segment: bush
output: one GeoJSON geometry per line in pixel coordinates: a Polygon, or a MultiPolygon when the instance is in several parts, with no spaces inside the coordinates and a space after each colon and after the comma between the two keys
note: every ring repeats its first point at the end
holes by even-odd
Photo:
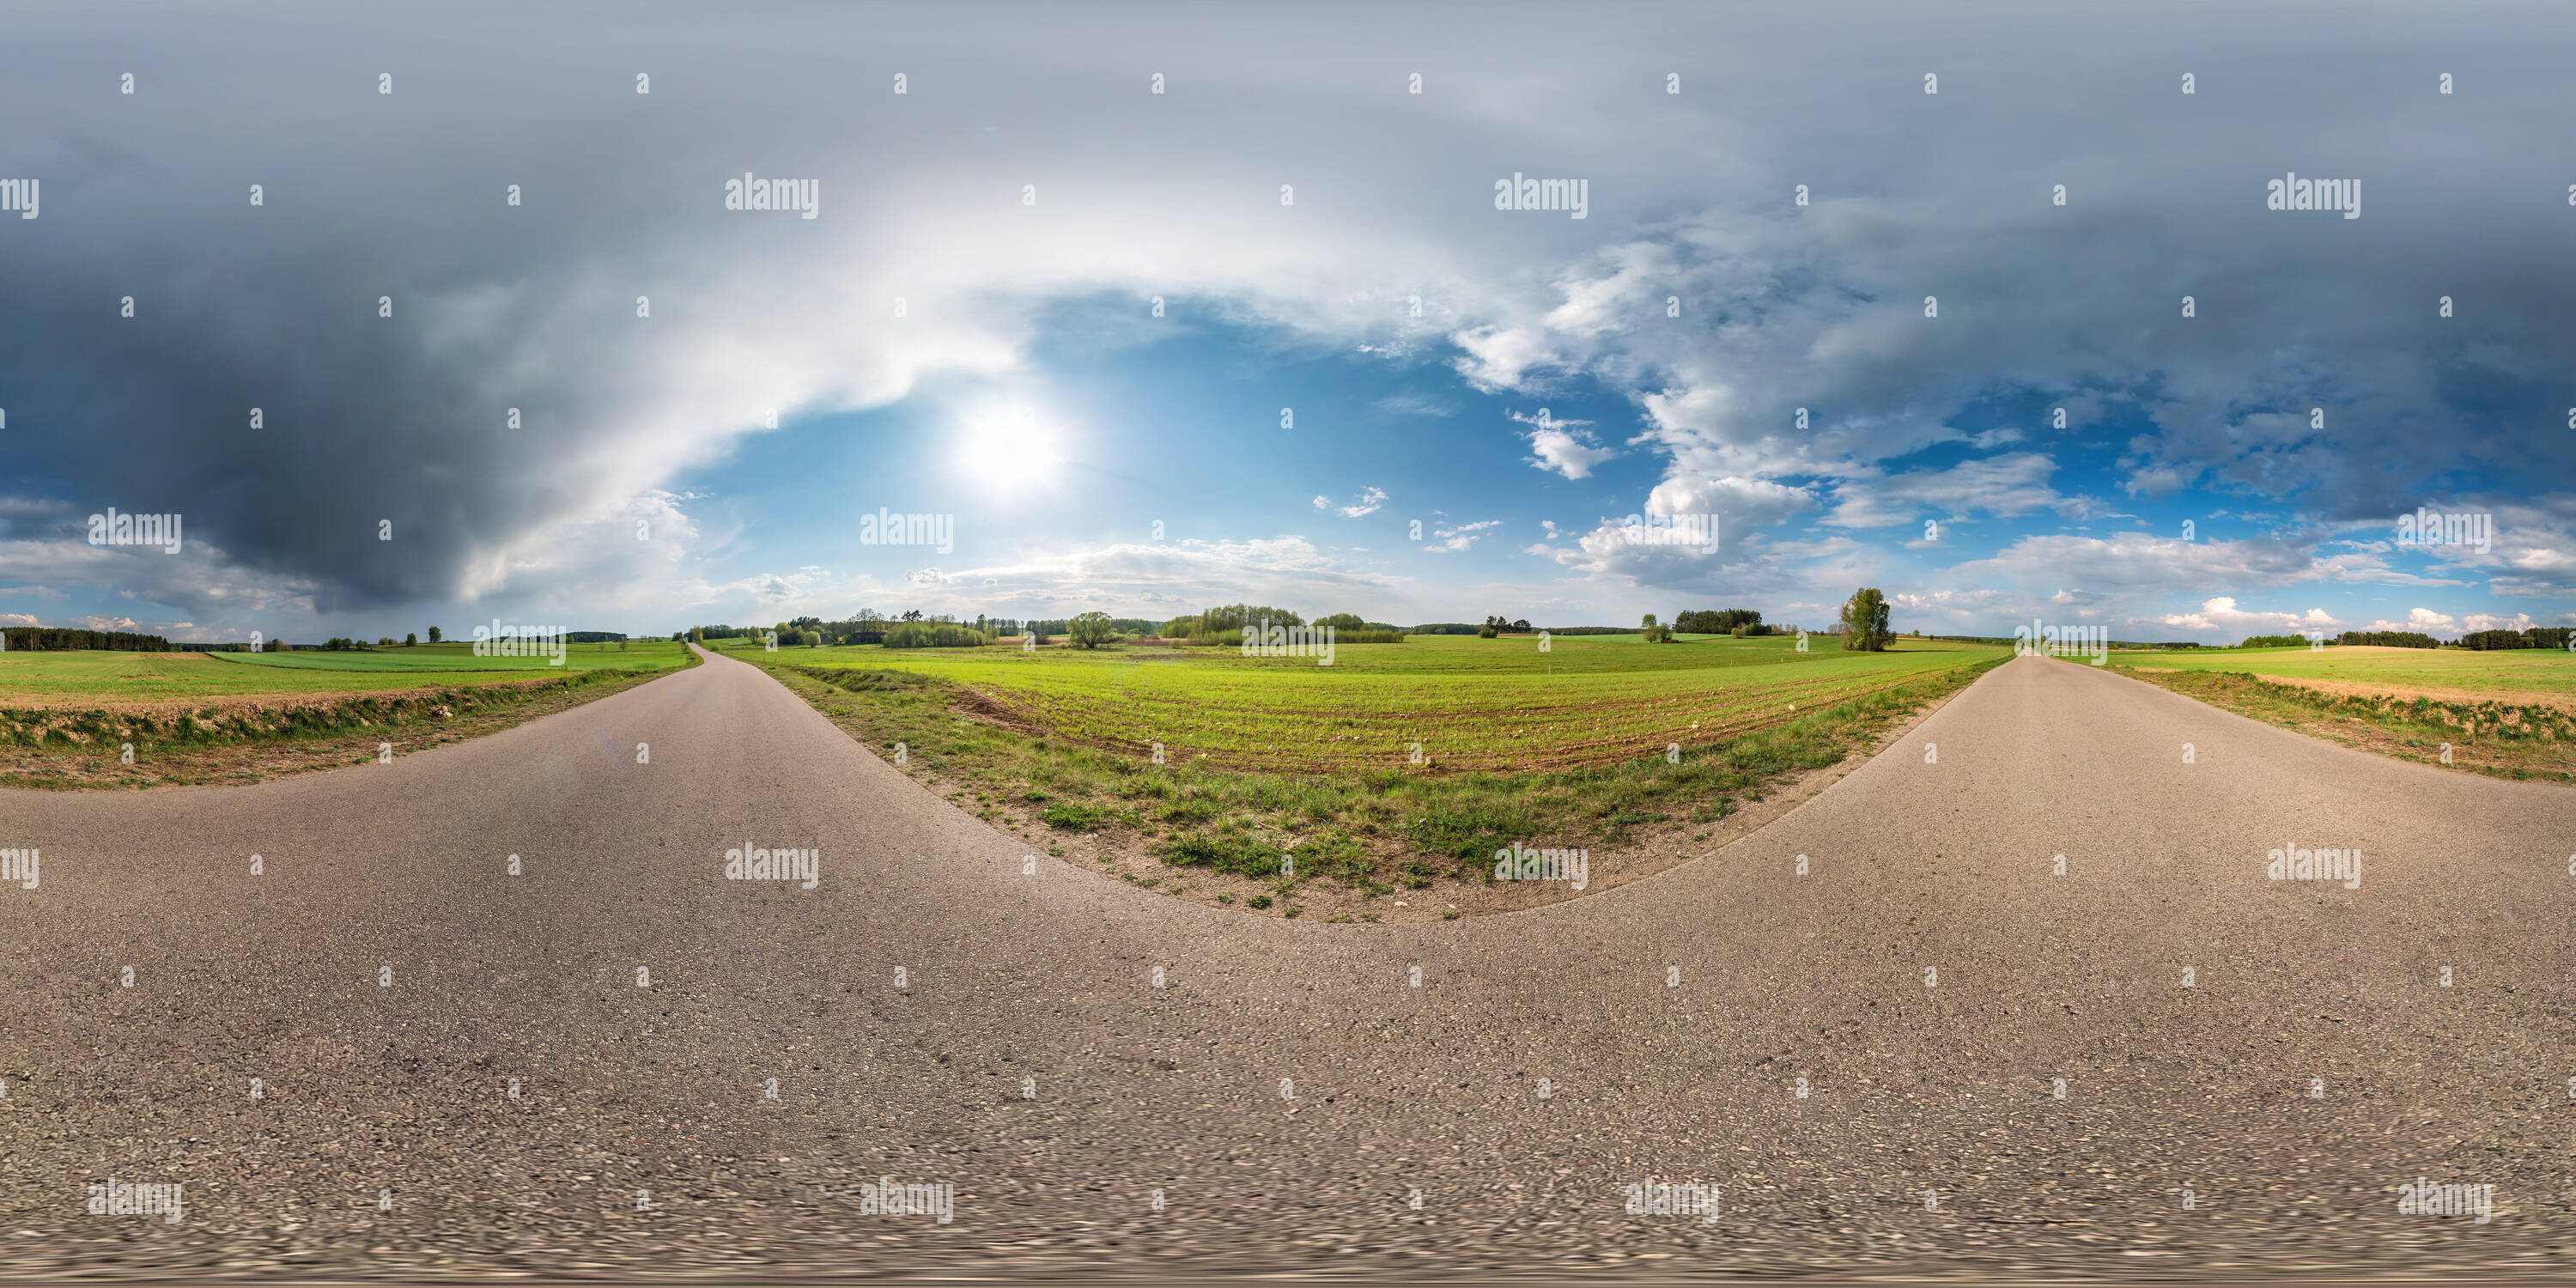
{"type": "Polygon", "coordinates": [[[945,623],[908,622],[891,625],[885,633],[883,644],[887,649],[937,647],[978,647],[993,642],[991,635],[967,626],[945,623]]]}
{"type": "Polygon", "coordinates": [[[1212,608],[1200,617],[1192,634],[1221,632],[1238,629],[1257,621],[1263,621],[1288,627],[1304,626],[1305,620],[1302,615],[1276,607],[1236,604],[1212,608]]]}
{"type": "Polygon", "coordinates": [[[1676,615],[1672,628],[1682,633],[1746,635],[1766,633],[1759,628],[1763,617],[1757,609],[1730,608],[1719,610],[1686,610],[1676,615]]]}
{"type": "Polygon", "coordinates": [[[2565,648],[2569,635],[2569,628],[2533,628],[2525,631],[2493,630],[2466,633],[2458,642],[2460,647],[2473,650],[2495,650],[2541,648],[2565,648]]]}
{"type": "Polygon", "coordinates": [[[2347,645],[2363,645],[2433,649],[2440,647],[2440,641],[2423,632],[2375,631],[2347,631],[2337,637],[2336,643],[2347,645]]]}

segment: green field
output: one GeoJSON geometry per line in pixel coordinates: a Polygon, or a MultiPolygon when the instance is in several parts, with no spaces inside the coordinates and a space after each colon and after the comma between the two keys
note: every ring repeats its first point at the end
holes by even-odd
{"type": "Polygon", "coordinates": [[[2576,703],[2576,653],[2553,649],[2478,651],[2450,648],[2436,650],[2370,646],[2330,646],[2320,651],[2308,648],[2150,651],[2122,651],[2112,654],[2113,664],[2129,668],[2202,672],[2235,672],[2394,693],[2469,696],[2521,703],[2543,702],[2576,703]]]}
{"type": "Polygon", "coordinates": [[[1213,766],[1300,772],[1407,766],[1417,743],[1436,768],[1518,770],[1605,763],[1662,753],[1670,743],[1696,750],[1824,708],[2004,655],[2002,647],[1902,638],[1885,654],[1843,652],[1821,637],[1803,654],[1789,638],[1684,637],[1680,643],[1651,644],[1632,634],[1553,639],[1546,653],[1529,637],[1417,636],[1402,645],[1339,645],[1329,668],[1310,658],[1247,658],[1234,649],[1133,646],[1104,650],[988,648],[889,650],[876,646],[743,652],[764,661],[802,668],[894,672],[951,682],[965,691],[970,709],[1000,723],[1053,733],[1086,745],[1144,755],[1161,742],[1169,759],[1204,760],[1213,766]]]}
{"type": "Polygon", "coordinates": [[[859,740],[981,818],[1144,887],[1292,918],[1311,907],[1326,920],[1413,919],[1506,911],[1554,896],[1490,877],[1496,849],[1522,842],[1625,847],[1639,871],[1683,860],[1744,802],[1761,802],[1791,777],[1873,752],[1886,729],[2006,660],[2009,647],[1903,638],[1886,654],[1845,653],[1820,636],[1803,655],[1789,638],[1692,637],[1664,645],[1626,634],[1556,638],[1542,655],[1534,637],[1413,636],[1404,644],[1339,646],[1328,669],[1311,658],[1245,658],[1239,650],[1138,645],[1091,651],[1052,646],[1027,654],[1014,644],[971,649],[789,648],[773,654],[747,642],[725,651],[765,668],[859,740]]]}
{"type": "Polygon", "coordinates": [[[466,643],[346,652],[230,653],[148,653],[89,651],[13,651],[0,655],[0,707],[82,705],[258,697],[263,695],[347,693],[510,682],[602,668],[648,671],[682,666],[688,659],[682,646],[666,641],[649,641],[621,651],[613,644],[570,644],[564,667],[547,666],[545,658],[476,658],[466,643]]]}

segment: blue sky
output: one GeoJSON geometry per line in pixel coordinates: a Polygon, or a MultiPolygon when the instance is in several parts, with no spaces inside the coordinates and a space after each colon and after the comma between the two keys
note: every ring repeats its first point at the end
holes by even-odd
{"type": "Polygon", "coordinates": [[[33,5],[0,63],[0,176],[43,180],[40,218],[0,217],[0,621],[133,627],[188,638],[372,636],[492,617],[639,633],[859,610],[1164,616],[1238,598],[1409,623],[1507,614],[1576,625],[1730,605],[1817,625],[1858,585],[1886,590],[1901,628],[1994,634],[2033,619],[2205,643],[2296,629],[2469,629],[2576,621],[2576,442],[2562,60],[2576,17],[2548,8],[2190,7],[2150,14],[1854,4],[1789,13],[1641,4],[1604,23],[1549,7],[1428,5],[1198,13],[1135,6],[544,10],[491,43],[455,14],[284,7],[244,18],[169,7],[108,34],[80,7],[33,5]],[[186,516],[180,555],[86,544],[85,518],[107,509],[186,516]],[[865,545],[856,516],[877,509],[954,516],[951,551],[865,545]],[[2361,215],[2267,209],[2265,183],[2292,173],[2357,182],[2361,215]],[[722,184],[747,172],[815,183],[817,215],[725,209],[722,184]],[[2400,545],[2396,519],[2421,507],[2492,522],[2485,549],[2400,545]],[[1515,175],[1583,181],[1585,213],[1495,209],[1494,182],[1515,175]],[[1626,515],[1717,516],[1715,550],[1629,541],[1626,515]]]}

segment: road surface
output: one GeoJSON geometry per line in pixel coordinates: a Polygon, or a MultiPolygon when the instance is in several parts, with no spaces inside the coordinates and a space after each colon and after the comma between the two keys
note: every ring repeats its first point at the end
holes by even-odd
{"type": "Polygon", "coordinates": [[[2569,1020],[2576,793],[2384,760],[2291,735],[2089,667],[2032,657],[2001,666],[1821,796],[1744,840],[1653,878],[1525,913],[1420,926],[1310,925],[1168,900],[1037,855],[923,791],[749,665],[713,656],[702,666],[506,732],[392,762],[244,787],[125,793],[0,792],[0,847],[40,849],[38,888],[0,886],[0,1273],[381,1274],[890,1270],[1427,1273],[1970,1271],[2172,1275],[2387,1266],[2567,1271],[2576,1051],[2569,1020]],[[2361,884],[2266,879],[2267,851],[2300,846],[2361,850],[2361,884]],[[184,1219],[89,1213],[89,1184],[180,1184],[184,1219]],[[1653,1179],[1719,1186],[1716,1215],[1630,1215],[1625,1187],[1653,1179]],[[2399,1185],[2492,1185],[2492,1218],[2401,1214],[2399,1185]],[[727,880],[726,850],[815,849],[818,882],[727,880]],[[880,1178],[953,1188],[953,1220],[863,1211],[880,1178]]]}

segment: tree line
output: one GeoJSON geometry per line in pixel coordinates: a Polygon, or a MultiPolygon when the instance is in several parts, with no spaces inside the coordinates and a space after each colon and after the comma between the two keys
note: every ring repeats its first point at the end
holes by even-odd
{"type": "Polygon", "coordinates": [[[54,651],[59,650],[100,650],[163,652],[174,651],[164,636],[120,631],[100,631],[75,628],[11,627],[0,630],[0,636],[8,650],[54,651]]]}

